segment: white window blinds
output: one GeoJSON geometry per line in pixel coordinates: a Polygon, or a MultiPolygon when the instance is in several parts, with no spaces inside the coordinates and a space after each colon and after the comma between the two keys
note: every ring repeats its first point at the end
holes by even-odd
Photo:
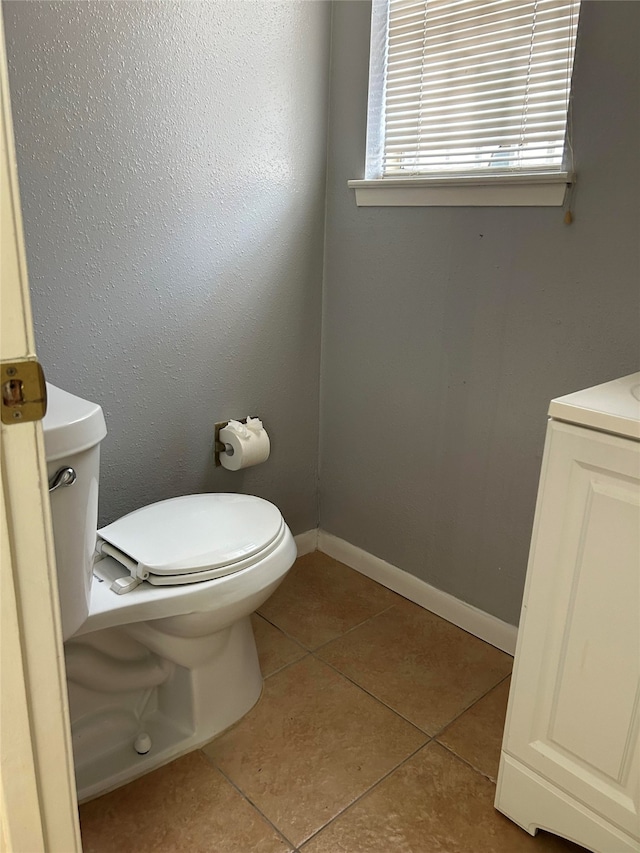
{"type": "Polygon", "coordinates": [[[367,179],[467,175],[478,177],[562,172],[565,167],[565,140],[571,80],[580,0],[374,0],[370,83],[367,170],[367,179]]]}

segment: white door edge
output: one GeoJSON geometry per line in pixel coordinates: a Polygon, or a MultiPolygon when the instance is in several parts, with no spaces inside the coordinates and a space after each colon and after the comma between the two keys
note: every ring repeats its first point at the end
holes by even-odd
{"type": "MultiPolygon", "coordinates": [[[[0,628],[1,665],[0,744],[0,799],[1,843],[8,851],[64,851],[70,853],[81,850],[56,575],[41,422],[13,424],[1,427],[2,491],[0,507],[2,605],[0,628]]],[[[1,87],[0,138],[1,245],[0,262],[0,358],[6,362],[35,357],[34,342],[26,269],[11,118],[4,34],[0,15],[0,83],[1,87]]]]}

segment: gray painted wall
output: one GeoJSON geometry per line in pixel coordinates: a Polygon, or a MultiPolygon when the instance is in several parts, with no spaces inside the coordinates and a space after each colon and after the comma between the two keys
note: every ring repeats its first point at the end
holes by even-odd
{"type": "Polygon", "coordinates": [[[328,3],[84,2],[11,2],[3,3],[28,260],[39,355],[51,382],[102,404],[110,433],[103,445],[101,519],[104,523],[146,502],[204,490],[252,492],[277,502],[295,533],[315,526],[317,517],[318,398],[330,7],[328,3]],[[213,422],[249,414],[261,416],[272,437],[272,456],[266,464],[234,474],[212,467],[213,422]]]}
{"type": "Polygon", "coordinates": [[[363,176],[367,93],[369,5],[363,2],[338,2],[334,8],[321,397],[321,527],[458,597],[511,623],[518,621],[544,436],[546,411],[550,398],[637,370],[639,363],[639,90],[640,3],[595,1],[583,3],[574,81],[574,147],[579,180],[574,201],[575,224],[565,227],[561,209],[357,209],[346,180],[363,176]]]}
{"type": "MultiPolygon", "coordinates": [[[[329,3],[99,3],[4,3],[27,248],[40,356],[52,381],[103,404],[110,431],[103,447],[102,521],[147,502],[196,490],[237,490],[263,495],[279,504],[295,533],[316,526],[319,358],[329,3]],[[214,420],[259,413],[271,432],[274,453],[267,464],[235,474],[212,468],[211,447],[214,420]]],[[[640,4],[590,0],[583,5],[575,79],[574,138],[579,179],[572,227],[564,227],[559,209],[357,209],[346,180],[363,175],[370,6],[365,2],[334,3],[323,325],[321,527],[510,622],[518,619],[549,398],[638,369],[638,341],[638,40],[640,4]]]]}

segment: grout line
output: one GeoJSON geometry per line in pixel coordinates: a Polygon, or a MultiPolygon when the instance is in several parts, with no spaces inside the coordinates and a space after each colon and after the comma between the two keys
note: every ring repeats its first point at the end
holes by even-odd
{"type": "Polygon", "coordinates": [[[284,664],[280,667],[272,672],[269,673],[269,675],[263,676],[263,682],[275,675],[280,673],[286,669],[294,665],[303,661],[307,657],[313,654],[305,649],[305,654],[295,660],[289,662],[284,664]]]}
{"type": "Polygon", "coordinates": [[[311,652],[312,656],[322,663],[328,666],[348,681],[409,724],[425,735],[430,739],[437,740],[441,734],[464,714],[510,677],[511,673],[505,676],[466,706],[455,716],[434,733],[428,731],[410,719],[360,684],[351,677],[339,669],[331,663],[317,656],[315,652],[311,652]]]}
{"type": "Polygon", "coordinates": [[[297,644],[307,652],[313,654],[322,648],[333,642],[346,636],[357,628],[361,627],[372,620],[398,605],[395,603],[386,607],[382,610],[365,618],[365,619],[349,628],[345,631],[326,641],[317,646],[311,648],[302,643],[299,639],[290,634],[259,611],[255,611],[259,616],[279,631],[285,636],[297,644]]]}
{"type": "MultiPolygon", "coordinates": [[[[506,675],[470,704],[455,717],[438,731],[436,735],[429,734],[343,673],[335,667],[320,658],[316,659],[328,666],[363,692],[395,714],[426,736],[426,741],[419,746],[401,761],[382,776],[322,826],[304,840],[300,848],[296,847],[284,834],[216,763],[210,756],[203,752],[207,759],[238,792],[263,818],[291,848],[291,853],[300,853],[303,847],[352,808],[429,744],[435,743],[446,751],[455,759],[466,765],[475,773],[481,776],[491,784],[496,785],[495,781],[449,747],[437,740],[438,736],[469,709],[510,677],[511,674],[506,675]]],[[[292,665],[288,664],[282,670],[292,665]]],[[[315,657],[312,651],[310,654],[315,657]]]]}
{"type": "MultiPolygon", "coordinates": [[[[343,637],[350,633],[354,630],[386,612],[401,602],[394,601],[394,603],[387,606],[337,635],[315,647],[311,648],[305,645],[297,638],[289,633],[266,616],[259,609],[255,611],[256,614],[282,633],[288,638],[307,651],[312,653],[334,641],[343,637]]],[[[390,592],[403,601],[407,601],[408,599],[376,581],[360,573],[338,560],[325,554],[317,549],[314,552],[328,557],[338,563],[349,571],[358,574],[361,578],[365,578],[373,584],[382,590],[390,592]]],[[[293,569],[295,569],[295,562],[293,569]]]]}
{"type": "Polygon", "coordinates": [[[200,750],[207,760],[240,795],[245,800],[255,809],[258,813],[276,832],[286,843],[291,849],[291,853],[298,853],[297,847],[282,832],[261,810],[252,800],[217,764],[212,757],[202,750],[200,750]]]}
{"type": "Polygon", "coordinates": [[[431,734],[411,720],[406,717],[396,709],[391,706],[357,682],[352,678],[338,669],[337,667],[312,653],[312,656],[321,663],[327,666],[343,678],[349,682],[378,703],[389,710],[404,721],[410,725],[427,738],[424,745],[430,740],[434,739],[435,735],[431,734]]]}
{"type": "Polygon", "coordinates": [[[443,732],[476,704],[486,697],[490,692],[498,687],[506,680],[511,677],[512,673],[511,672],[498,681],[498,682],[488,689],[480,696],[468,705],[433,735],[434,739],[437,739],[443,732]]]}
{"type": "MultiPolygon", "coordinates": [[[[429,736],[429,739],[404,759],[397,765],[374,783],[365,791],[332,818],[323,826],[305,840],[303,846],[309,842],[342,816],[383,782],[392,775],[428,745],[435,743],[446,751],[455,759],[466,765],[475,773],[483,777],[490,783],[495,786],[496,782],[489,776],[477,768],[450,748],[436,740],[436,736],[429,736]]],[[[507,676],[482,696],[484,696],[508,678],[507,676]]]]}
{"type": "Polygon", "coordinates": [[[366,618],[362,621],[352,626],[341,634],[329,640],[310,650],[314,654],[324,648],[331,643],[343,638],[347,636],[358,628],[363,626],[392,609],[393,607],[397,606],[397,602],[386,607],[382,610],[366,618]]]}
{"type": "Polygon", "coordinates": [[[383,782],[392,775],[415,756],[419,752],[432,742],[434,738],[430,738],[427,742],[421,745],[395,766],[381,777],[333,817],[325,824],[304,841],[302,847],[308,843],[357,804],[383,782]]]}
{"type": "Polygon", "coordinates": [[[439,741],[438,742],[434,737],[433,742],[451,754],[456,759],[466,765],[476,773],[484,778],[496,787],[496,781],[478,768],[473,765],[470,761],[461,756],[445,744],[439,741]]]}
{"type": "Polygon", "coordinates": [[[307,654],[313,651],[303,644],[297,639],[275,623],[258,611],[256,611],[260,617],[264,619],[266,622],[279,631],[286,637],[290,640],[294,642],[304,650],[307,654]]]}
{"type": "Polygon", "coordinates": [[[405,721],[429,738],[437,739],[444,731],[470,709],[511,676],[511,672],[502,678],[473,700],[442,726],[435,733],[431,733],[408,718],[396,709],[368,690],[347,674],[341,671],[338,667],[327,661],[318,654],[323,649],[334,641],[342,638],[396,606],[395,604],[353,626],[343,633],[313,649],[309,649],[274,623],[262,616],[266,621],[306,651],[304,656],[283,666],[266,676],[265,680],[291,666],[300,662],[310,655],[331,668],[338,674],[405,721]]]}
{"type": "Polygon", "coordinates": [[[397,716],[422,734],[427,739],[404,759],[386,773],[306,839],[297,847],[270,821],[256,805],[213,761],[209,759],[224,777],[292,848],[292,853],[299,853],[314,838],[342,816],[429,744],[434,742],[447,751],[451,756],[467,766],[474,772],[492,784],[496,784],[493,779],[474,766],[467,760],[437,739],[443,732],[469,710],[510,677],[511,672],[501,678],[465,707],[434,734],[426,731],[358,683],[352,678],[321,657],[319,653],[331,643],[346,636],[396,606],[397,601],[379,611],[315,648],[309,648],[258,611],[259,616],[306,652],[304,656],[281,667],[270,674],[268,678],[301,661],[310,655],[397,716]]]}

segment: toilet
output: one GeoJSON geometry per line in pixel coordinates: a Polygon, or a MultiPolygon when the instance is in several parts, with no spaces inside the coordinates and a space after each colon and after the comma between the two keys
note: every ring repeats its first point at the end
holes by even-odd
{"type": "Polygon", "coordinates": [[[251,709],[261,695],[262,681],[250,617],[280,584],[296,558],[295,542],[277,507],[261,498],[239,494],[198,494],[169,499],[140,508],[97,531],[100,444],[107,432],[101,407],[48,384],[48,409],[43,422],[54,536],[77,787],[80,802],[95,797],[199,746],[232,725],[251,709]]]}

